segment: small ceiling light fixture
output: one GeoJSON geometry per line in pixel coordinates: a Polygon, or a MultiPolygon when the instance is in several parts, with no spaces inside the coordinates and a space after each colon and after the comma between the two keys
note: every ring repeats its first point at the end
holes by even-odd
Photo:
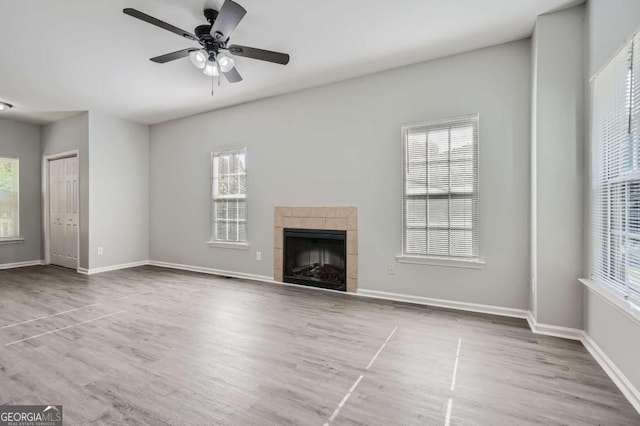
{"type": "Polygon", "coordinates": [[[215,77],[219,76],[218,67],[215,61],[207,61],[206,65],[204,68],[200,68],[203,70],[203,74],[210,76],[215,77]]]}
{"type": "Polygon", "coordinates": [[[201,49],[199,50],[195,50],[191,52],[190,52],[189,56],[191,61],[193,65],[200,69],[204,69],[206,63],[208,58],[208,54],[205,49],[201,49]]]}
{"type": "Polygon", "coordinates": [[[234,67],[235,63],[234,59],[222,53],[219,53],[216,58],[217,61],[220,67],[220,70],[224,73],[231,71],[234,67]]]}
{"type": "Polygon", "coordinates": [[[8,110],[14,106],[10,104],[5,102],[0,101],[0,111],[4,111],[8,110]]]}

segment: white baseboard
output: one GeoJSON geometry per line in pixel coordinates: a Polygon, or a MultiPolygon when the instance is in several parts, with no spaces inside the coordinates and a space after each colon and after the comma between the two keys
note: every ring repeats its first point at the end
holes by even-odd
{"type": "Polygon", "coordinates": [[[355,296],[397,301],[430,306],[434,306],[474,312],[526,319],[528,312],[524,310],[477,304],[429,298],[393,293],[372,290],[360,289],[355,293],[344,292],[315,287],[304,286],[275,281],[273,277],[223,270],[212,268],[180,264],[151,260],[148,265],[168,268],[209,274],[236,278],[245,279],[296,287],[302,287],[306,289],[337,293],[348,296],[355,296]]]}
{"type": "Polygon", "coordinates": [[[148,265],[151,263],[147,260],[143,260],[145,261],[141,261],[123,264],[109,266],[105,267],[88,269],[79,267],[77,270],[78,273],[86,275],[90,275],[119,270],[148,265]]]}
{"type": "Polygon", "coordinates": [[[432,306],[447,308],[466,311],[490,314],[495,315],[519,318],[527,318],[527,311],[525,310],[487,305],[463,302],[423,297],[372,290],[359,289],[357,294],[361,296],[389,300],[432,306]]]}
{"type": "Polygon", "coordinates": [[[151,260],[146,264],[154,266],[189,271],[222,276],[242,279],[246,279],[271,283],[275,283],[274,278],[272,277],[260,275],[223,270],[197,266],[187,265],[151,260]]]}
{"type": "MultiPolygon", "coordinates": [[[[527,320],[533,333],[580,341],[640,414],[640,392],[595,342],[581,330],[570,328],[538,323],[530,311],[518,309],[455,301],[363,289],[359,289],[356,293],[336,292],[344,295],[365,297],[388,300],[474,312],[517,318],[523,318],[527,320]]],[[[147,265],[209,274],[271,283],[298,286],[294,284],[289,284],[275,281],[273,277],[229,271],[211,268],[187,265],[158,261],[142,261],[131,263],[91,269],[78,268],[78,272],[89,275],[111,271],[147,265]]],[[[0,269],[4,269],[40,265],[45,263],[40,260],[7,264],[0,265],[0,269]]],[[[335,291],[312,287],[304,287],[310,289],[335,292],[335,291]]]]}
{"type": "Polygon", "coordinates": [[[33,266],[43,265],[45,261],[41,260],[35,260],[31,261],[19,262],[12,263],[0,264],[0,270],[17,268],[33,266]]]}
{"type": "Polygon", "coordinates": [[[592,338],[585,333],[584,332],[581,341],[587,350],[603,369],[637,411],[640,413],[640,392],[598,345],[592,338]]]}
{"type": "Polygon", "coordinates": [[[572,328],[539,323],[535,319],[531,311],[529,311],[526,318],[533,333],[554,337],[564,338],[571,340],[581,340],[584,334],[583,330],[572,328]]]}

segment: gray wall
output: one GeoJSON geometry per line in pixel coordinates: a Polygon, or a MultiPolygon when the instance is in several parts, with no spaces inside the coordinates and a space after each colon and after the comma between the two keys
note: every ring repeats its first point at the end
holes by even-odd
{"type": "Polygon", "coordinates": [[[586,310],[588,314],[585,319],[585,331],[616,365],[636,388],[640,390],[640,368],[638,368],[638,353],[640,353],[640,326],[637,319],[633,319],[607,301],[595,292],[589,291],[586,297],[586,310]]]}
{"type": "Polygon", "coordinates": [[[636,0],[588,0],[589,16],[589,75],[593,76],[603,65],[609,61],[622,46],[625,40],[629,39],[635,31],[640,31],[640,1],[636,0]]]}
{"type": "Polygon", "coordinates": [[[529,169],[531,52],[528,39],[330,85],[152,126],[150,153],[151,194],[150,205],[150,259],[269,276],[273,276],[273,206],[325,206],[356,205],[359,209],[359,288],[524,309],[528,307],[529,243],[529,169]],[[401,249],[401,154],[400,127],[405,123],[480,113],[480,250],[487,267],[475,270],[395,263],[395,257],[401,249]],[[204,244],[210,236],[210,152],[216,149],[248,145],[249,215],[250,251],[210,248],[204,244]],[[395,264],[396,275],[387,275],[387,264],[395,264]],[[263,251],[263,261],[255,261],[255,251],[263,251]]]}
{"type": "Polygon", "coordinates": [[[130,122],[91,111],[89,114],[90,174],[89,180],[91,188],[90,205],[90,231],[89,264],[91,269],[149,260],[149,130],[148,126],[130,122]],[[98,247],[103,247],[104,255],[98,255],[98,247]]]}
{"type": "MultiPolygon", "coordinates": [[[[627,377],[636,388],[640,390],[640,372],[637,361],[637,354],[640,349],[640,344],[637,338],[640,334],[640,325],[637,321],[622,313],[594,292],[587,290],[584,315],[584,328],[586,333],[604,350],[607,355],[627,377]]],[[[590,75],[595,74],[623,45],[633,34],[635,30],[640,30],[640,1],[634,0],[590,0],[588,7],[590,75]]]]}
{"type": "Polygon", "coordinates": [[[585,6],[577,7],[539,16],[535,26],[533,48],[534,61],[533,76],[533,96],[535,100],[532,123],[532,267],[531,273],[533,313],[539,323],[582,329],[582,287],[578,280],[582,276],[585,243],[583,237],[584,127],[584,28],[585,6]]]}
{"type": "Polygon", "coordinates": [[[88,249],[89,245],[89,146],[88,113],[82,113],[63,120],[43,126],[41,130],[41,143],[42,155],[47,155],[60,153],[73,150],[79,150],[80,180],[80,240],[79,263],[80,267],[87,269],[89,265],[88,249]]]}
{"type": "Polygon", "coordinates": [[[0,244],[0,265],[11,263],[41,260],[41,228],[41,190],[40,126],[0,118],[0,157],[10,157],[19,159],[19,184],[20,190],[19,194],[20,212],[20,236],[24,238],[24,242],[13,244],[0,244]]]}

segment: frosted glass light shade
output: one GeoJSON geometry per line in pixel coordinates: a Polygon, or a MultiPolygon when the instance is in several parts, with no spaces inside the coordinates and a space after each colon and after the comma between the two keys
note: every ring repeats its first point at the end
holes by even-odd
{"type": "Polygon", "coordinates": [[[203,69],[208,59],[208,55],[206,51],[203,49],[199,50],[197,50],[190,52],[189,56],[191,61],[193,65],[200,69],[203,69]]]}
{"type": "Polygon", "coordinates": [[[217,76],[219,75],[217,67],[215,62],[213,61],[208,61],[203,69],[203,73],[206,75],[211,76],[217,76]]]}
{"type": "Polygon", "coordinates": [[[224,73],[228,72],[232,69],[233,69],[235,65],[235,61],[230,57],[226,55],[222,54],[219,54],[216,59],[220,67],[220,70],[224,73]]]}

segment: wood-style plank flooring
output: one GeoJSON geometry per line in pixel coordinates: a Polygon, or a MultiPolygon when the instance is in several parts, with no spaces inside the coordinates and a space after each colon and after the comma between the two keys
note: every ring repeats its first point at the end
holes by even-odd
{"type": "Polygon", "coordinates": [[[145,266],[87,277],[55,267],[31,267],[0,272],[0,404],[63,404],[65,424],[115,424],[328,425],[639,425],[640,416],[579,342],[533,335],[522,320],[362,298],[298,287],[244,281],[145,266]]]}

